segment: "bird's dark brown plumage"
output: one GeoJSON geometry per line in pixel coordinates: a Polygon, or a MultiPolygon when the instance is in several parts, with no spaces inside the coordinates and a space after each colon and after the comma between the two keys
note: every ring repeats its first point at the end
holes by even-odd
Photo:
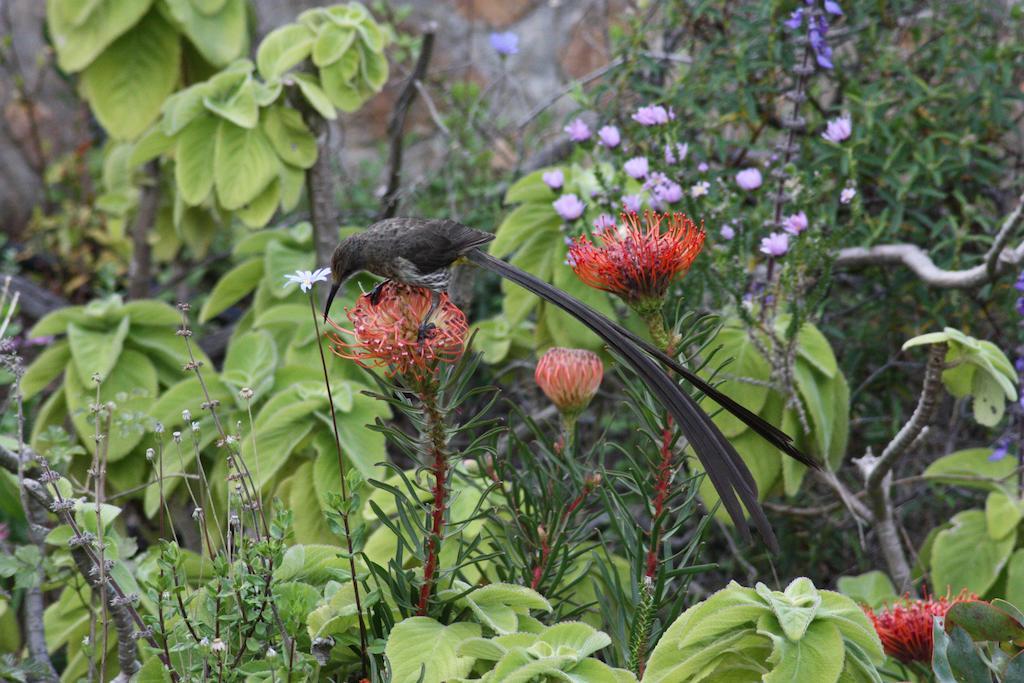
{"type": "Polygon", "coordinates": [[[378,222],[339,245],[332,259],[332,286],[325,315],[339,285],[356,272],[365,271],[413,285],[428,287],[436,292],[447,289],[451,264],[462,257],[523,287],[550,303],[568,312],[603,339],[608,346],[631,366],[672,415],[691,444],[728,513],[740,531],[749,537],[744,508],[770,548],[778,547],[772,529],[758,502],[756,485],[752,475],[735,449],[696,402],[672,379],[654,359],[661,361],[784,453],[811,467],[818,468],[818,464],[797,449],[788,435],[723,394],[659,349],[550,284],[482,251],[479,247],[494,239],[492,234],[473,229],[454,221],[411,218],[395,218],[378,222]]]}

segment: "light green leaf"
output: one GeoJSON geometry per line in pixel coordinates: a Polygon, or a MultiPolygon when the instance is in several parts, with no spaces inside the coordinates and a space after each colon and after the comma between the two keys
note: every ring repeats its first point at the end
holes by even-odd
{"type": "Polygon", "coordinates": [[[284,73],[305,59],[310,53],[314,39],[313,35],[307,27],[301,24],[287,24],[270,32],[262,41],[257,52],[257,63],[259,71],[265,80],[279,79],[284,73]]]}
{"type": "Polygon", "coordinates": [[[1015,551],[1008,562],[1006,581],[1006,600],[1020,610],[1024,611],[1024,547],[1015,551]]]}
{"type": "Polygon", "coordinates": [[[996,426],[1004,416],[1006,399],[1002,388],[996,378],[986,371],[980,369],[973,374],[971,392],[973,399],[973,414],[977,422],[985,426],[992,427],[996,426]]]}
{"type": "Polygon", "coordinates": [[[291,478],[291,490],[287,499],[289,509],[293,515],[292,524],[296,542],[303,543],[339,544],[340,539],[332,533],[326,517],[316,496],[311,496],[310,492],[314,487],[314,462],[306,460],[296,467],[291,478]]]}
{"type": "MultiPolygon", "coordinates": [[[[797,334],[797,354],[830,379],[834,377],[838,369],[836,359],[831,346],[826,337],[821,333],[819,329],[809,322],[804,322],[797,334]]],[[[775,333],[782,339],[786,339],[785,335],[791,323],[791,315],[783,314],[777,317],[775,323],[775,333]]]]}
{"type": "Polygon", "coordinates": [[[847,646],[848,654],[852,646],[858,651],[862,658],[870,664],[881,665],[885,660],[885,653],[877,632],[860,605],[856,604],[852,599],[833,591],[822,590],[818,592],[822,600],[818,610],[818,619],[829,621],[837,626],[847,646]]]}
{"type": "Polygon", "coordinates": [[[136,300],[125,303],[122,310],[125,315],[130,318],[132,326],[157,326],[178,328],[181,323],[181,314],[171,306],[161,301],[155,300],[136,300]]]}
{"type": "Polygon", "coordinates": [[[189,0],[164,0],[182,30],[206,61],[217,67],[222,67],[234,60],[245,55],[248,51],[247,4],[245,0],[225,0],[217,11],[204,12],[194,8],[194,3],[189,0]]]}
{"type": "MultiPolygon", "coordinates": [[[[488,251],[493,255],[504,258],[525,244],[536,233],[554,234],[560,229],[561,221],[549,202],[541,203],[530,202],[517,207],[506,215],[495,232],[496,238],[490,243],[488,251]]],[[[556,198],[555,194],[544,185],[545,190],[551,195],[552,199],[556,198]]]]}
{"type": "Polygon", "coordinates": [[[229,88],[222,89],[203,98],[203,103],[207,110],[239,127],[246,129],[254,129],[259,123],[259,106],[256,101],[256,85],[251,75],[246,74],[240,78],[229,88]]]}
{"type": "MultiPolygon", "coordinates": [[[[757,349],[745,330],[736,326],[726,326],[721,329],[709,348],[721,347],[710,364],[720,369],[715,379],[727,378],[717,388],[724,394],[735,400],[755,414],[760,414],[765,405],[769,392],[766,386],[745,381],[750,380],[763,383],[771,379],[771,367],[757,349]]],[[[738,436],[748,429],[747,425],[727,411],[721,409],[712,419],[726,437],[731,438],[738,436]]],[[[708,399],[705,404],[705,410],[712,412],[718,409],[719,405],[708,399]]]]}
{"type": "Polygon", "coordinates": [[[1003,491],[995,491],[990,493],[986,499],[985,512],[987,531],[992,540],[997,541],[1015,531],[1024,513],[1021,508],[1021,503],[1016,497],[1012,497],[1003,491]]]}
{"type": "Polygon", "coordinates": [[[175,93],[166,99],[162,107],[163,116],[159,127],[165,136],[172,137],[182,130],[197,117],[207,113],[202,100],[211,89],[209,82],[201,82],[175,93]]]}
{"type": "MultiPolygon", "coordinates": [[[[543,174],[560,168],[561,167],[548,167],[533,172],[521,178],[511,185],[505,194],[504,201],[506,205],[525,202],[547,207],[554,213],[550,206],[553,201],[558,198],[558,193],[543,182],[543,174]]],[[[573,178],[573,172],[571,168],[561,168],[563,172],[565,185],[571,185],[573,178]]],[[[492,253],[497,253],[492,248],[492,253]]]]}
{"type": "Polygon", "coordinates": [[[310,168],[315,162],[317,157],[316,140],[305,124],[300,113],[293,108],[282,106],[275,106],[264,110],[262,117],[262,128],[281,160],[288,164],[304,169],[310,168]]]}
{"type": "Polygon", "coordinates": [[[154,126],[141,137],[133,146],[128,162],[131,167],[135,168],[171,151],[175,144],[174,138],[167,136],[159,126],[154,126]]]}
{"type": "Polygon", "coordinates": [[[178,135],[175,150],[175,180],[182,200],[193,207],[201,204],[209,195],[214,183],[214,156],[215,148],[211,141],[216,139],[220,123],[216,117],[205,114],[192,120],[178,135]]]}
{"type": "Polygon", "coordinates": [[[158,12],[151,12],[139,24],[119,38],[84,70],[82,77],[82,90],[98,120],[113,138],[130,140],[137,138],[155,121],[167,96],[171,94],[178,79],[180,56],[180,42],[174,29],[162,19],[158,12]]]}
{"type": "Polygon", "coordinates": [[[857,601],[874,608],[897,597],[895,589],[890,578],[884,572],[873,570],[863,574],[852,576],[840,576],[837,582],[837,588],[843,594],[857,601]]]}
{"type": "Polygon", "coordinates": [[[297,544],[290,547],[285,553],[280,565],[275,569],[273,576],[274,581],[301,581],[313,584],[322,584],[331,578],[335,570],[348,568],[348,561],[339,555],[340,548],[333,545],[305,544],[297,544]]]}
{"type": "MultiPolygon", "coordinates": [[[[242,453],[244,459],[248,464],[257,486],[262,489],[274,476],[289,458],[294,450],[310,433],[317,425],[311,418],[311,412],[323,405],[321,400],[307,400],[291,404],[269,416],[263,425],[257,428],[254,446],[253,440],[248,439],[243,442],[242,453]]],[[[316,502],[315,496],[307,492],[312,503],[316,502]]]]}
{"type": "Polygon", "coordinates": [[[770,637],[773,643],[773,651],[768,661],[776,665],[763,679],[765,683],[793,683],[797,681],[813,681],[817,683],[833,683],[838,680],[843,664],[844,645],[838,629],[834,624],[824,621],[816,621],[810,625],[803,638],[795,642],[784,637],[775,635],[772,617],[765,617],[759,624],[758,631],[770,637]]]}
{"type": "Polygon", "coordinates": [[[171,683],[171,676],[159,657],[155,655],[149,658],[136,675],[135,683],[171,683]]]}
{"type": "Polygon", "coordinates": [[[278,180],[281,202],[280,207],[283,212],[291,212],[297,207],[302,198],[305,185],[305,174],[302,169],[296,168],[282,162],[280,166],[278,180]]]}
{"type": "Polygon", "coordinates": [[[278,358],[278,353],[271,335],[264,330],[254,330],[233,338],[228,346],[221,379],[236,391],[246,386],[258,392],[267,383],[272,380],[272,374],[278,358]]]}
{"type": "Polygon", "coordinates": [[[236,210],[251,202],[277,177],[279,164],[277,156],[262,130],[241,128],[226,121],[220,121],[216,136],[214,160],[214,174],[217,196],[221,205],[228,210],[236,210]]]}
{"type": "Polygon", "coordinates": [[[320,115],[329,120],[335,120],[337,115],[334,107],[329,98],[315,78],[309,75],[297,73],[292,77],[305,98],[309,103],[320,115]]]}
{"type": "Polygon", "coordinates": [[[36,337],[65,334],[69,322],[75,322],[79,324],[91,324],[92,320],[83,306],[67,306],[47,314],[34,325],[27,333],[29,337],[36,337]]]}
{"type": "Polygon", "coordinates": [[[338,60],[352,45],[356,37],[355,30],[342,28],[335,25],[325,25],[319,32],[312,48],[312,61],[318,67],[328,66],[338,60]]]}
{"type": "Polygon", "coordinates": [[[242,262],[230,270],[217,282],[202,308],[199,315],[199,322],[203,324],[242,299],[255,289],[264,273],[264,259],[256,257],[242,262]]]}
{"type": "Polygon", "coordinates": [[[265,258],[264,281],[267,285],[271,296],[275,299],[283,299],[298,290],[298,285],[285,281],[285,275],[293,273],[298,270],[309,270],[313,268],[315,255],[309,250],[292,248],[280,241],[269,242],[265,251],[265,258]]]}
{"type": "Polygon", "coordinates": [[[950,528],[942,530],[936,535],[931,555],[931,565],[932,587],[936,594],[944,594],[948,588],[955,595],[963,588],[982,596],[992,587],[1013,551],[1016,540],[1016,533],[1011,533],[999,540],[994,540],[988,535],[985,513],[979,510],[967,510],[954,515],[950,528]]]}
{"type": "Polygon", "coordinates": [[[922,476],[937,483],[944,483],[990,491],[999,490],[1003,484],[1014,472],[1017,463],[1011,458],[1004,458],[995,461],[989,460],[994,451],[988,448],[975,448],[958,451],[935,460],[925,470],[922,476]]]}
{"type": "Polygon", "coordinates": [[[786,638],[792,641],[797,641],[803,638],[809,626],[814,619],[821,600],[820,596],[809,579],[801,577],[791,582],[784,592],[773,591],[762,583],[758,583],[755,589],[773,612],[786,638]]]}
{"type": "Polygon", "coordinates": [[[386,58],[379,52],[368,49],[363,45],[359,45],[359,50],[361,57],[360,70],[365,83],[374,91],[379,92],[387,82],[389,74],[389,66],[386,58]]]}
{"type": "Polygon", "coordinates": [[[70,345],[71,353],[80,383],[85,386],[93,386],[92,378],[94,374],[98,374],[101,381],[105,380],[116,363],[121,352],[130,326],[130,320],[127,316],[122,318],[116,329],[110,332],[100,332],[69,323],[67,330],[68,341],[70,345]]]}
{"type": "Polygon", "coordinates": [[[62,70],[71,73],[80,71],[86,67],[112,43],[133,26],[146,14],[152,4],[152,0],[97,0],[85,3],[80,0],[48,0],[46,14],[48,27],[58,58],[58,64],[62,70]]]}
{"type": "Polygon", "coordinates": [[[422,681],[440,681],[468,675],[474,660],[468,657],[461,657],[456,654],[456,649],[463,640],[480,636],[480,625],[464,622],[457,622],[447,627],[428,617],[412,617],[400,621],[390,632],[385,649],[385,654],[392,667],[392,683],[418,683],[422,681]]]}
{"type": "Polygon", "coordinates": [[[835,406],[832,405],[832,393],[826,384],[827,380],[818,377],[807,362],[798,357],[794,367],[794,374],[796,386],[803,401],[804,407],[810,419],[815,447],[815,452],[820,456],[828,455],[828,449],[831,442],[834,425],[835,406]]]}
{"type": "Polygon", "coordinates": [[[916,346],[935,344],[948,342],[950,338],[946,332],[935,332],[919,335],[906,341],[902,347],[903,351],[916,346]]]}
{"type": "Polygon", "coordinates": [[[266,225],[275,214],[278,206],[280,194],[280,186],[278,178],[275,178],[258,196],[245,206],[237,210],[235,214],[247,227],[257,229],[266,225]]]}
{"type": "Polygon", "coordinates": [[[64,371],[71,357],[71,351],[67,340],[60,340],[50,344],[26,369],[20,384],[20,388],[23,399],[28,400],[45,388],[64,371]]]}

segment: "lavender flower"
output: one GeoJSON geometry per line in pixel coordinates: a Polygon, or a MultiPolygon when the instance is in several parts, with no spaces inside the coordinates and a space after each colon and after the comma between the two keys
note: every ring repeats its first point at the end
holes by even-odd
{"type": "Polygon", "coordinates": [[[645,177],[649,171],[649,165],[648,160],[644,157],[635,157],[628,160],[624,165],[625,172],[631,177],[635,179],[639,179],[645,177]]]}
{"type": "Polygon", "coordinates": [[[1018,315],[1024,316],[1024,296],[1017,299],[1015,307],[1018,315]]]}
{"type": "Polygon", "coordinates": [[[795,30],[800,28],[803,22],[804,14],[803,8],[798,8],[792,12],[788,20],[784,21],[784,25],[791,30],[795,30]]]}
{"type": "Polygon", "coordinates": [[[836,15],[843,15],[843,12],[838,2],[834,0],[824,0],[824,9],[829,13],[836,15]]]}
{"type": "Polygon", "coordinates": [[[756,168],[751,167],[742,170],[736,174],[735,179],[740,188],[746,191],[750,191],[755,190],[761,186],[763,181],[761,172],[756,168]]]}
{"type": "Polygon", "coordinates": [[[852,202],[857,193],[856,189],[852,187],[846,187],[841,191],[840,196],[840,202],[843,204],[848,204],[852,202]]]}
{"type": "Polygon", "coordinates": [[[606,213],[601,213],[598,217],[594,224],[595,231],[599,232],[611,228],[615,226],[615,221],[613,217],[606,213]]]}
{"type": "Polygon", "coordinates": [[[827,20],[824,16],[818,15],[810,24],[808,31],[808,38],[818,64],[825,69],[832,69],[834,66],[831,60],[832,54],[832,48],[826,43],[826,38],[829,27],[827,20]]]}
{"type": "Polygon", "coordinates": [[[680,185],[674,181],[666,180],[666,182],[660,184],[654,188],[654,195],[660,201],[666,204],[672,204],[681,200],[683,196],[683,191],[680,185]]]}
{"type": "Polygon", "coordinates": [[[638,194],[634,194],[632,195],[624,195],[621,201],[626,212],[635,213],[640,211],[642,203],[642,196],[638,194]]]}
{"type": "Polygon", "coordinates": [[[805,212],[803,211],[787,216],[783,223],[783,229],[791,235],[797,236],[803,232],[808,226],[808,220],[805,212]]]}
{"type": "Polygon", "coordinates": [[[664,147],[664,159],[666,164],[675,164],[677,160],[676,159],[673,148],[670,144],[666,143],[664,147]]]}
{"type": "Polygon", "coordinates": [[[544,172],[542,175],[543,182],[552,190],[558,190],[564,185],[564,172],[560,169],[557,168],[550,171],[544,172]]]}
{"type": "Polygon", "coordinates": [[[643,126],[648,126],[664,124],[669,122],[668,121],[675,116],[670,115],[670,111],[659,105],[652,105],[639,108],[635,114],[633,114],[632,119],[643,126]]]}
{"type": "Polygon", "coordinates": [[[706,173],[709,169],[708,163],[704,162],[700,162],[697,167],[698,172],[702,173],[706,173]]]}
{"type": "Polygon", "coordinates": [[[732,240],[735,236],[735,230],[730,224],[726,224],[721,227],[720,232],[721,237],[726,240],[732,240]]]}
{"type": "Polygon", "coordinates": [[[830,120],[827,124],[826,130],[822,134],[822,138],[830,142],[838,144],[849,138],[852,132],[852,126],[850,116],[843,116],[830,120]]]}
{"type": "Polygon", "coordinates": [[[692,186],[690,189],[690,195],[694,198],[698,198],[709,194],[710,184],[708,181],[700,181],[692,186]]]}
{"type": "Polygon", "coordinates": [[[990,456],[989,455],[988,461],[995,462],[1002,460],[1008,455],[1009,444],[1007,439],[1000,439],[997,443],[995,448],[990,456]]]}
{"type": "Polygon", "coordinates": [[[490,45],[499,55],[503,56],[513,55],[518,53],[518,36],[513,32],[492,32],[489,37],[490,45]]]}
{"type": "Polygon", "coordinates": [[[598,132],[600,144],[608,148],[615,148],[621,143],[621,136],[617,127],[609,125],[605,125],[598,132]]]}
{"type": "Polygon", "coordinates": [[[586,123],[579,118],[576,118],[563,129],[569,136],[571,142],[582,142],[588,140],[591,136],[591,132],[586,123]]]}
{"type": "Polygon", "coordinates": [[[789,236],[784,233],[771,233],[769,236],[762,238],[760,245],[760,251],[765,254],[772,257],[780,257],[786,254],[789,248],[789,236]]]}
{"type": "MultiPolygon", "coordinates": [[[[1024,270],[1019,275],[1013,287],[1018,291],[1024,292],[1024,270]]],[[[1021,370],[1024,371],[1024,369],[1021,370]]]]}
{"type": "Polygon", "coordinates": [[[566,221],[573,221],[581,217],[584,211],[585,205],[575,194],[565,194],[551,204],[560,217],[566,221]]]}

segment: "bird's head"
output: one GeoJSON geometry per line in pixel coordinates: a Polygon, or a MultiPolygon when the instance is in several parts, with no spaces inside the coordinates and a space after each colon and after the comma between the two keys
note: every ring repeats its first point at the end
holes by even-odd
{"type": "Polygon", "coordinates": [[[324,310],[324,318],[328,316],[331,305],[337,293],[346,280],[361,270],[362,266],[357,257],[356,246],[351,236],[340,244],[333,253],[331,261],[331,286],[324,310]]]}

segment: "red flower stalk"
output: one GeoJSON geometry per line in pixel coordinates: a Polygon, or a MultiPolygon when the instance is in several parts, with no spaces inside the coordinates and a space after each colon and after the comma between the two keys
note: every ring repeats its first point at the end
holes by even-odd
{"type": "Polygon", "coordinates": [[[365,367],[389,367],[388,376],[401,375],[418,386],[433,376],[440,363],[452,363],[461,356],[468,327],[465,314],[442,293],[440,302],[430,321],[435,326],[424,340],[418,340],[419,327],[430,306],[431,294],[429,290],[388,281],[383,288],[376,304],[371,303],[367,294],[362,295],[346,313],[353,326],[351,331],[332,321],[328,321],[340,334],[329,334],[332,344],[332,351],[338,356],[354,360],[365,367]]]}
{"type": "Polygon", "coordinates": [[[588,286],[615,294],[637,311],[659,310],[668,289],[677,276],[686,272],[702,248],[705,237],[703,226],[698,227],[691,219],[681,213],[663,214],[646,211],[641,219],[636,212],[620,214],[621,223],[596,233],[600,247],[584,235],[577,237],[569,249],[568,261],[576,274],[588,286]],[[662,222],[668,224],[662,232],[662,222]]]}
{"type": "Polygon", "coordinates": [[[906,664],[917,662],[928,663],[932,660],[933,638],[933,616],[944,617],[954,603],[976,600],[977,596],[964,590],[954,598],[946,596],[937,599],[929,597],[922,599],[911,599],[908,595],[876,612],[868,608],[864,610],[872,621],[887,654],[906,664]]]}
{"type": "Polygon", "coordinates": [[[535,381],[549,399],[558,407],[559,411],[568,416],[577,416],[587,407],[600,386],[603,376],[604,365],[598,355],[588,350],[554,347],[547,350],[538,361],[535,371],[535,381]]]}

